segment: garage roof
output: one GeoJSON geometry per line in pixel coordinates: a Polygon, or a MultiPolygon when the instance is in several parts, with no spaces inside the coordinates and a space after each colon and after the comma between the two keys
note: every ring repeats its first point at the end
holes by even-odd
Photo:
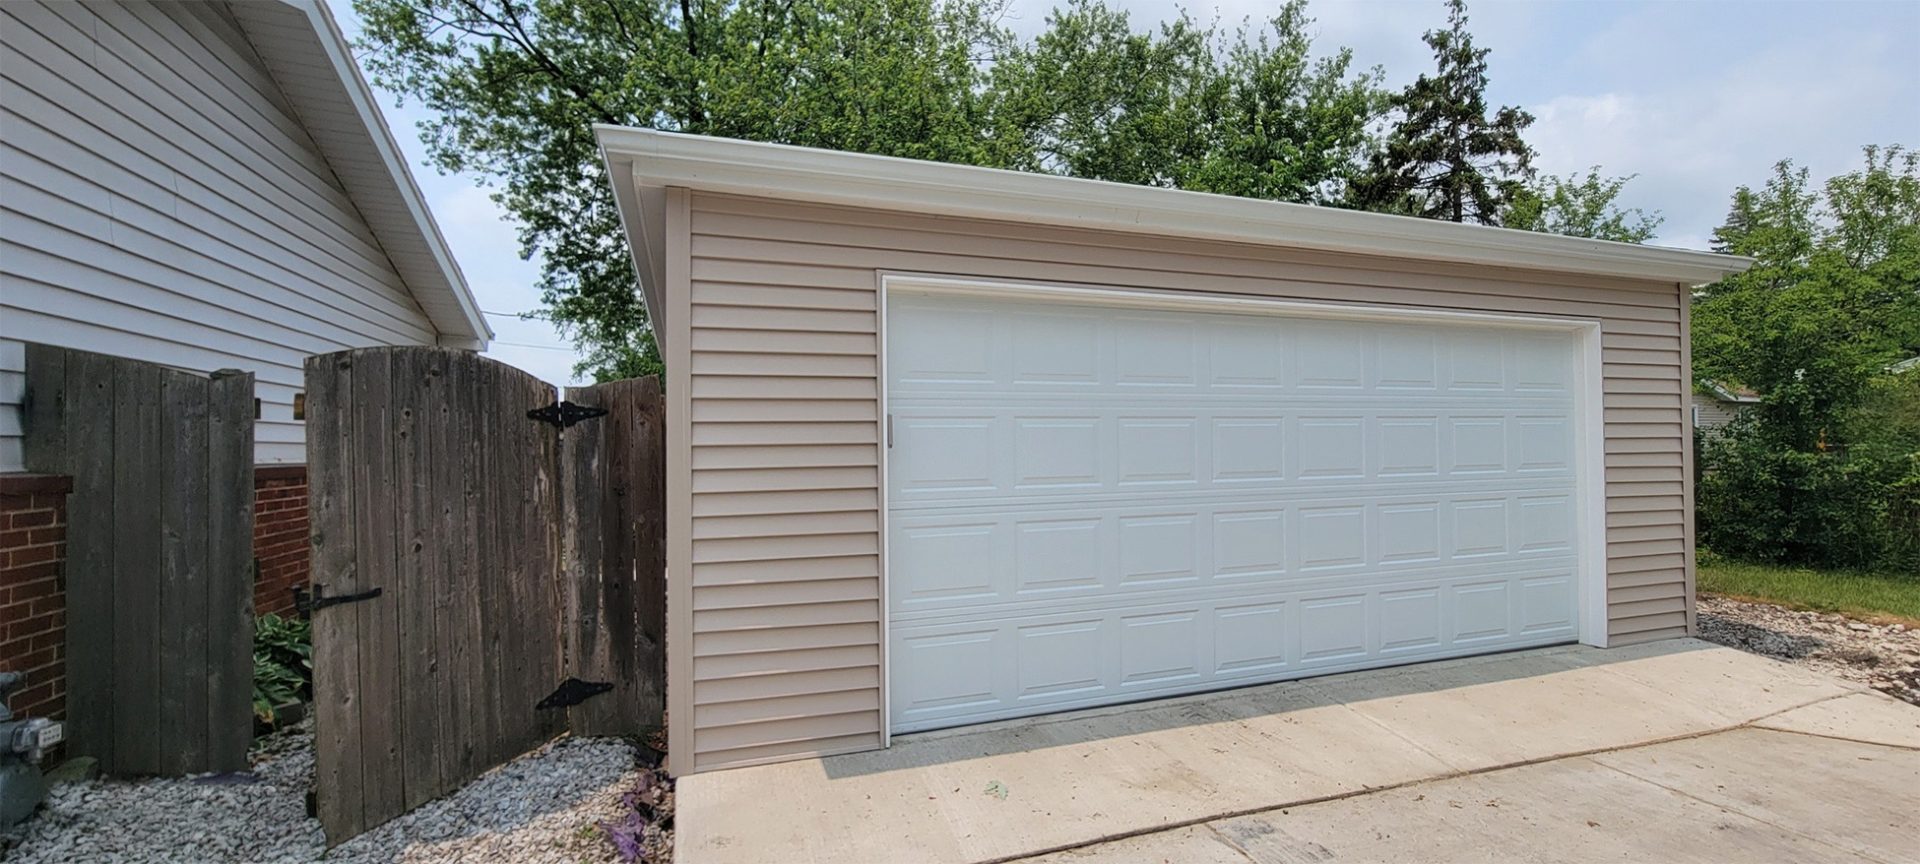
{"type": "Polygon", "coordinates": [[[596,127],[649,310],[660,310],[664,244],[659,191],[667,187],[892,210],[1394,257],[1696,284],[1708,283],[1749,268],[1752,259],[1720,254],[1138,185],[820,149],[602,125],[596,127]]]}

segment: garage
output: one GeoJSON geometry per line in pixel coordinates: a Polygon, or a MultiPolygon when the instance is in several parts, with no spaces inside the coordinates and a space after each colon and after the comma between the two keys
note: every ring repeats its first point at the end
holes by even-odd
{"type": "Polygon", "coordinates": [[[1694,633],[1687,311],[1692,288],[1745,266],[1729,256],[1050,176],[615,127],[596,129],[665,374],[669,770],[686,773],[887,747],[898,736],[1312,676],[1571,642],[1610,648],[1694,633]]]}
{"type": "Polygon", "coordinates": [[[1579,347],[1576,331],[1428,316],[1327,316],[1329,310],[1114,292],[892,280],[887,287],[888,575],[891,724],[903,732],[1376,666],[1576,640],[1580,562],[1579,347]]]}

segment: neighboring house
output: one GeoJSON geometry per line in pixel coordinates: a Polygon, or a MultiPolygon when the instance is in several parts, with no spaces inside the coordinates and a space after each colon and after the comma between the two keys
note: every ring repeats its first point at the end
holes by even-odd
{"type": "Polygon", "coordinates": [[[1691,417],[1693,429],[1717,430],[1730,423],[1747,408],[1763,401],[1758,393],[1743,387],[1731,386],[1708,380],[1700,380],[1691,395],[1691,417]]]}
{"type": "Polygon", "coordinates": [[[1620,645],[1694,633],[1685,291],[1748,267],[1744,258],[1040,175],[610,127],[598,131],[667,373],[668,685],[671,767],[680,773],[885,746],[894,734],[1372,667],[1567,642],[1620,645]]]}
{"type": "MultiPolygon", "coordinates": [[[[306,580],[305,426],[296,413],[305,356],[355,347],[398,343],[484,349],[491,335],[421,197],[340,32],[319,0],[276,2],[11,2],[0,4],[0,389],[0,476],[7,510],[33,510],[12,525],[57,523],[64,500],[50,480],[22,475],[23,341],[87,350],[202,372],[235,367],[256,378],[257,541],[262,577],[275,582],[259,594],[262,610],[286,605],[286,585],[306,580]]],[[[47,556],[63,554],[58,532],[10,532],[0,553],[25,569],[0,571],[0,586],[28,578],[56,587],[47,556]]],[[[5,648],[41,647],[44,636],[0,607],[11,636],[5,648]]],[[[58,626],[37,598],[32,621],[58,626]]]]}

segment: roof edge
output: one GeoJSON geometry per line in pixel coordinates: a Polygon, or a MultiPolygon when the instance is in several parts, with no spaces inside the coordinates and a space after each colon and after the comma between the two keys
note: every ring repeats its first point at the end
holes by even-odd
{"type": "Polygon", "coordinates": [[[378,156],[390,175],[424,241],[446,279],[446,288],[453,294],[470,329],[468,333],[441,333],[441,342],[462,347],[477,343],[475,350],[485,350],[494,335],[430,210],[386,122],[378,102],[353,57],[350,45],[323,0],[281,0],[308,18],[338,76],[345,95],[366,127],[378,156]]]}
{"type": "Polygon", "coordinates": [[[595,131],[607,161],[632,163],[638,184],[965,217],[1037,223],[1382,256],[1700,284],[1747,270],[1752,259],[1701,251],[1634,244],[1105,181],[597,124],[595,131]]]}

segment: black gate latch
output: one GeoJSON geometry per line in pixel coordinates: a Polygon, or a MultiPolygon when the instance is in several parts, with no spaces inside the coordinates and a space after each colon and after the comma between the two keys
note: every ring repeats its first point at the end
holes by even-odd
{"type": "Polygon", "coordinates": [[[355,593],[331,596],[326,596],[323,584],[315,583],[311,594],[297,585],[294,589],[296,609],[303,615],[309,616],[316,610],[330,606],[367,600],[380,596],[383,590],[378,587],[355,593]]]}
{"type": "Polygon", "coordinates": [[[532,409],[527,412],[528,418],[548,423],[559,428],[564,429],[584,420],[604,416],[608,413],[607,409],[596,407],[579,405],[570,401],[563,400],[541,408],[532,409]]]}
{"type": "Polygon", "coordinates": [[[549,695],[538,702],[534,708],[541,710],[570,707],[578,704],[593,696],[612,691],[615,685],[605,682],[589,682],[570,676],[549,695]]]}

